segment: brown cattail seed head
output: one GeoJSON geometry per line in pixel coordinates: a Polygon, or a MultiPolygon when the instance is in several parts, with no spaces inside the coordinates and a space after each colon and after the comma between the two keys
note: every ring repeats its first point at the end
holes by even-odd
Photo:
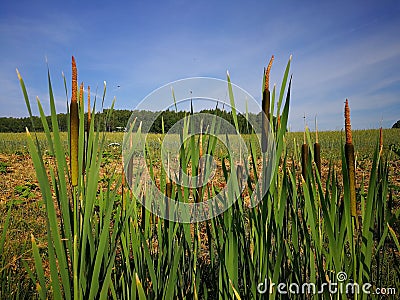
{"type": "Polygon", "coordinates": [[[267,138],[268,126],[270,119],[270,99],[269,82],[270,72],[274,58],[273,54],[266,70],[264,67],[264,77],[265,83],[262,98],[262,112],[263,110],[262,119],[262,151],[265,152],[267,151],[267,138]]]}
{"type": "Polygon", "coordinates": [[[77,70],[75,60],[72,56],[72,96],[70,106],[70,155],[71,177],[72,185],[77,187],[78,181],[78,172],[79,168],[78,163],[78,149],[79,119],[77,97],[77,70]]]}
{"type": "Polygon", "coordinates": [[[305,181],[307,177],[308,155],[308,145],[306,144],[302,144],[301,153],[301,157],[302,171],[302,175],[304,179],[305,181]]]}
{"type": "Polygon", "coordinates": [[[382,152],[383,146],[383,132],[382,127],[380,127],[379,136],[379,140],[380,152],[382,152]]]}
{"type": "Polygon", "coordinates": [[[352,144],[352,137],[351,126],[350,115],[350,111],[348,101],[348,99],[346,99],[345,106],[345,114],[344,112],[345,118],[345,128],[346,140],[346,144],[352,144]]]}
{"type": "Polygon", "coordinates": [[[264,89],[269,91],[270,72],[274,58],[274,55],[272,55],[272,56],[268,65],[268,66],[265,71],[265,85],[264,89]]]}
{"type": "Polygon", "coordinates": [[[80,86],[79,101],[80,107],[83,108],[83,100],[84,86],[83,81],[80,86]]]}
{"type": "Polygon", "coordinates": [[[73,55],[72,58],[72,93],[71,102],[75,101],[76,103],[77,101],[77,69],[75,59],[73,55]]]}
{"type": "Polygon", "coordinates": [[[315,144],[314,142],[314,160],[318,171],[321,177],[321,158],[320,154],[321,148],[320,144],[316,142],[315,144]]]}
{"type": "Polygon", "coordinates": [[[356,218],[356,194],[355,183],[356,185],[355,176],[355,164],[354,149],[354,145],[350,143],[351,144],[347,143],[345,145],[345,154],[348,171],[349,181],[350,197],[350,201],[351,215],[356,218]]]}

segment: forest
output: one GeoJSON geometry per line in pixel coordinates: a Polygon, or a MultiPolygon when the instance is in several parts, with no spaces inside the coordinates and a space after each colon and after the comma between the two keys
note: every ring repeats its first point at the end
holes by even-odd
{"type": "MultiPolygon", "coordinates": [[[[184,111],[176,111],[168,110],[161,112],[138,110],[113,110],[110,118],[105,122],[107,114],[109,110],[107,109],[96,113],[96,120],[95,127],[96,131],[100,127],[100,131],[115,132],[124,131],[130,117],[137,117],[140,122],[137,122],[136,127],[142,122],[142,128],[150,128],[147,132],[156,133],[162,133],[162,123],[164,123],[164,129],[166,133],[176,122],[182,119],[185,115],[191,113],[184,111]]],[[[44,132],[43,124],[39,116],[33,116],[33,118],[27,117],[20,118],[8,117],[0,117],[0,132],[25,132],[27,127],[29,131],[44,132]]],[[[212,115],[216,115],[224,119],[234,126],[232,112],[217,108],[210,110],[201,110],[200,113],[212,115]]],[[[60,131],[68,131],[68,115],[64,113],[57,114],[58,124],[60,131]]],[[[240,132],[247,134],[250,127],[245,116],[238,114],[238,121],[240,132]]],[[[248,119],[253,126],[260,126],[261,122],[261,114],[248,113],[248,119]]],[[[47,121],[51,131],[51,117],[47,116],[47,121]]],[[[87,117],[84,119],[86,124],[87,117]]]]}

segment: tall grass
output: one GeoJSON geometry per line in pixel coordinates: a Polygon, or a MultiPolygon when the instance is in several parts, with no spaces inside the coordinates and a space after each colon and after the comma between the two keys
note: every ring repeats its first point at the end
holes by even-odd
{"type": "MultiPolygon", "coordinates": [[[[281,294],[277,284],[296,284],[314,284],[317,289],[330,282],[338,283],[336,276],[339,272],[346,272],[347,278],[343,283],[370,283],[374,287],[399,287],[399,269],[389,267],[399,261],[396,253],[400,248],[395,229],[396,213],[390,203],[390,191],[388,187],[388,159],[381,154],[377,137],[369,179],[367,193],[358,192],[353,199],[345,148],[341,149],[342,169],[340,175],[332,165],[323,183],[319,169],[309,131],[301,149],[294,141],[292,151],[288,152],[289,136],[286,132],[291,97],[290,58],[277,96],[275,85],[270,95],[270,105],[262,105],[267,116],[273,116],[276,103],[276,118],[269,118],[276,145],[276,154],[278,158],[271,167],[274,171],[269,189],[259,204],[253,207],[248,205],[250,195],[255,191],[254,182],[258,180],[257,165],[261,158],[254,141],[250,139],[250,166],[234,166],[229,151],[220,155],[223,182],[227,183],[231,177],[246,171],[248,182],[242,194],[235,183],[224,197],[237,197],[237,201],[225,212],[210,220],[192,224],[179,223],[161,218],[142,208],[140,202],[150,201],[154,195],[146,190],[146,182],[137,182],[133,186],[144,188],[138,200],[127,186],[126,180],[116,173],[112,174],[104,189],[98,184],[101,159],[105,150],[105,134],[94,131],[95,115],[89,123],[88,135],[84,134],[84,104],[77,101],[77,112],[72,105],[83,94],[73,83],[69,148],[67,157],[58,129],[50,73],[48,79],[53,132],[45,131],[47,145],[54,150],[54,164],[47,164],[37,134],[27,132],[28,146],[35,167],[47,214],[47,246],[45,256],[41,255],[36,239],[32,235],[32,251],[36,270],[29,271],[40,298],[71,299],[269,299],[306,299],[316,297],[320,299],[370,299],[366,294],[332,294],[326,289],[319,295],[313,296],[312,285],[308,293],[297,295],[281,294]],[[311,157],[301,160],[301,150],[311,157]],[[356,211],[352,210],[351,199],[356,203],[356,211]],[[354,226],[354,218],[359,220],[360,226],[354,226]],[[77,159],[78,173],[73,165],[77,159]],[[302,160],[302,172],[298,168],[302,160]]],[[[187,114],[183,131],[179,136],[182,143],[179,160],[183,172],[194,174],[204,173],[211,166],[198,164],[202,155],[216,155],[217,138],[206,132],[184,141],[193,116],[187,114]]],[[[212,182],[194,190],[168,181],[168,170],[162,167],[154,170],[159,159],[146,140],[146,159],[151,179],[157,180],[160,191],[169,198],[188,203],[194,194],[197,202],[206,194],[209,198],[218,193],[220,188],[212,182]]],[[[141,126],[125,143],[140,143],[141,126]]],[[[30,104],[23,80],[19,75],[22,90],[30,112],[30,104]]],[[[269,73],[264,72],[264,95],[269,73]]],[[[47,122],[38,100],[43,124],[47,122]]],[[[235,103],[234,95],[230,93],[230,102],[235,103]]],[[[319,150],[325,151],[322,142],[319,150]]],[[[212,126],[219,127],[217,120],[212,126]]],[[[129,167],[123,171],[129,174],[129,167]]]]}

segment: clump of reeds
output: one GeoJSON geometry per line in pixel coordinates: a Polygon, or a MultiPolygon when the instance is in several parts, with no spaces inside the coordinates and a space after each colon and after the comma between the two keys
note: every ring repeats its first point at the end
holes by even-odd
{"type": "MultiPolygon", "coordinates": [[[[87,159],[86,173],[77,181],[82,193],[74,193],[72,202],[67,186],[68,168],[58,130],[56,112],[52,113],[53,135],[47,130],[48,142],[53,144],[58,164],[47,172],[39,146],[29,134],[28,144],[44,200],[48,222],[47,246],[40,247],[32,237],[32,251],[36,270],[35,274],[28,269],[41,299],[104,299],[111,297],[121,299],[210,299],[218,295],[222,299],[280,298],[275,288],[270,296],[259,294],[258,285],[266,280],[272,283],[282,282],[288,285],[297,281],[324,284],[334,272],[345,270],[355,283],[375,281],[377,286],[390,286],[396,284],[399,274],[386,257],[385,240],[391,240],[390,245],[399,245],[391,214],[383,215],[385,202],[389,198],[387,206],[390,213],[394,200],[388,192],[387,166],[376,169],[379,157],[376,150],[366,198],[360,194],[362,229],[359,239],[355,239],[351,224],[355,220],[350,213],[350,198],[347,169],[355,169],[354,154],[350,155],[352,142],[348,104],[346,114],[346,158],[343,152],[343,178],[346,178],[344,190],[339,189],[335,169],[328,170],[326,185],[316,180],[315,173],[307,171],[308,182],[301,181],[301,189],[297,184],[295,164],[287,165],[288,152],[285,141],[290,99],[290,80],[284,108],[276,134],[277,171],[272,174],[269,196],[256,206],[249,208],[243,206],[245,194],[223,214],[208,221],[192,225],[166,221],[151,214],[142,207],[142,224],[138,226],[139,207],[127,188],[121,205],[118,176],[112,177],[106,190],[99,188],[101,159],[87,159]],[[337,204],[343,196],[346,200],[345,215],[337,204]],[[383,267],[374,267],[380,258],[383,267]],[[376,231],[376,224],[381,224],[380,229],[376,231]],[[386,277],[393,277],[392,281],[387,281],[386,277]]],[[[201,143],[201,134],[211,135],[207,129],[201,133],[198,145],[193,135],[189,143],[183,143],[180,154],[181,167],[180,172],[185,173],[190,163],[193,168],[192,174],[204,176],[206,168],[202,163],[197,171],[197,158],[216,153],[216,144],[208,142],[203,150],[201,143]]],[[[165,207],[171,219],[176,212],[169,208],[168,198],[189,202],[192,187],[182,186],[181,194],[176,184],[169,182],[170,175],[164,180],[165,172],[153,173],[152,164],[155,160],[149,150],[148,159],[151,178],[160,177],[160,188],[167,199],[165,207]]],[[[87,157],[102,157],[104,144],[99,133],[90,135],[87,157]]],[[[240,191],[243,175],[251,170],[247,164],[240,162],[236,169],[240,191]]],[[[131,164],[125,168],[128,183],[132,181],[133,155],[128,158],[131,164]]],[[[140,138],[131,134],[126,143],[131,148],[140,138]]],[[[213,184],[202,193],[212,197],[217,193],[213,184]]],[[[301,150],[309,160],[311,142],[307,135],[308,146],[301,150]]],[[[143,203],[152,201],[153,194],[143,192],[143,203]]],[[[257,153],[253,149],[250,154],[256,172],[257,153]]],[[[248,183],[245,193],[257,192],[256,187],[248,183]]],[[[78,92],[75,73],[73,89],[75,103],[78,92]]],[[[290,63],[289,59],[282,86],[284,91],[290,63]]],[[[83,107],[77,106],[82,127],[83,107]]],[[[327,292],[319,297],[326,299],[332,297],[327,292]]],[[[314,149],[315,160],[318,141],[318,132],[314,149]]],[[[18,75],[25,96],[26,92],[22,79],[18,75]]],[[[92,131],[97,114],[92,114],[92,131]]],[[[263,108],[264,114],[271,116],[271,111],[263,108]]],[[[55,108],[54,99],[50,96],[51,106],[55,108]]],[[[303,169],[311,168],[308,160],[303,169]]],[[[299,151],[295,148],[295,156],[299,157],[299,151]]],[[[79,136],[81,146],[84,134],[79,136]]],[[[26,97],[27,107],[30,112],[29,102],[26,97]]],[[[165,173],[170,174],[169,164],[165,173]]],[[[43,114],[42,122],[47,122],[43,114]]],[[[80,147],[80,160],[83,152],[80,147]]],[[[0,251],[3,244],[0,240],[0,251]]]]}

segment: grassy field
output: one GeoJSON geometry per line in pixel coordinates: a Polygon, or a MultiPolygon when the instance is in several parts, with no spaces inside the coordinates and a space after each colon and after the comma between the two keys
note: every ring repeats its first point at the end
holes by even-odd
{"type": "MultiPolygon", "coordinates": [[[[360,158],[367,158],[371,159],[374,151],[375,145],[379,136],[379,130],[370,129],[368,130],[353,130],[353,140],[357,153],[360,158]]],[[[338,146],[344,143],[344,132],[340,131],[324,131],[319,133],[319,142],[322,148],[322,156],[326,159],[340,160],[341,155],[338,146]]],[[[28,153],[27,148],[27,142],[26,133],[0,133],[0,154],[11,154],[28,153]]],[[[389,149],[390,145],[400,145],[400,129],[383,129],[384,143],[384,148],[385,152],[389,149]]],[[[288,132],[286,135],[286,141],[289,153],[293,153],[293,143],[302,144],[303,140],[303,132],[288,132]]],[[[124,133],[119,132],[105,134],[106,144],[117,143],[122,144],[124,133]]],[[[157,148],[154,149],[159,149],[159,145],[162,138],[162,134],[149,134],[149,142],[157,148]]],[[[44,133],[36,133],[43,151],[49,150],[44,133]]],[[[60,135],[66,152],[68,143],[67,138],[67,133],[63,132],[60,135]]],[[[314,143],[314,135],[311,131],[311,137],[314,143]]],[[[244,139],[248,141],[249,137],[245,135],[244,139]]]]}

